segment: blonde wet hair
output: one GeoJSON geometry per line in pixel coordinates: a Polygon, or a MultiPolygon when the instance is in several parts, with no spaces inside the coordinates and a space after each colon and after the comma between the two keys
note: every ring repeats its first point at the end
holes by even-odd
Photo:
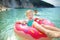
{"type": "Polygon", "coordinates": [[[33,10],[27,10],[26,12],[26,16],[30,13],[28,12],[32,12],[33,15],[33,10]]]}

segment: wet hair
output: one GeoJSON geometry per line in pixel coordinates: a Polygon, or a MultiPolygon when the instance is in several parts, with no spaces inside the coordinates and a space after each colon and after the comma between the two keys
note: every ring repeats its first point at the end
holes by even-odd
{"type": "Polygon", "coordinates": [[[28,12],[33,12],[33,10],[27,10],[26,12],[26,16],[30,13],[28,12]]]}

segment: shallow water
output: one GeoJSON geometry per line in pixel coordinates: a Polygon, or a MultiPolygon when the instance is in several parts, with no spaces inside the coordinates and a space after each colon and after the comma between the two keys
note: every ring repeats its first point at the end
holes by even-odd
{"type": "MultiPolygon", "coordinates": [[[[16,21],[23,20],[26,18],[25,15],[26,10],[29,10],[27,9],[12,9],[7,11],[1,12],[0,13],[0,40],[23,40],[21,38],[19,39],[15,34],[13,30],[14,25],[16,21]]],[[[60,28],[59,24],[60,26],[60,8],[34,8],[31,10],[37,9],[41,16],[39,17],[49,19],[51,21],[56,25],[56,27],[60,28]]],[[[56,38],[58,39],[53,39],[56,40],[60,40],[60,39],[56,38]]]]}

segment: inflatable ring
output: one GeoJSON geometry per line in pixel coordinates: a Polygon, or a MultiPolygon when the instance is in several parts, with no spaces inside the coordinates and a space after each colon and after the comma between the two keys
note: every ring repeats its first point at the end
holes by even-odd
{"type": "MultiPolygon", "coordinates": [[[[24,25],[19,22],[16,22],[15,26],[15,30],[19,31],[23,31],[23,32],[32,36],[33,38],[38,39],[42,37],[46,37],[48,36],[44,33],[40,31],[35,28],[32,27],[34,26],[30,27],[25,27],[28,25],[24,24],[24,25]]],[[[37,18],[35,18],[34,21],[35,21],[39,24],[43,24],[53,26],[55,25],[49,21],[45,19],[40,20],[37,18]]],[[[19,33],[19,32],[18,31],[18,33],[19,33]]]]}

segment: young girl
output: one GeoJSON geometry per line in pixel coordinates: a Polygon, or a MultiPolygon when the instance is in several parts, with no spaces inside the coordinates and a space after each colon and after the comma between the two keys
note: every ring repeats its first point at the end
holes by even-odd
{"type": "MultiPolygon", "coordinates": [[[[49,25],[47,26],[47,25],[40,25],[37,22],[34,21],[33,11],[32,10],[28,10],[26,11],[26,17],[27,17],[28,21],[24,21],[23,24],[27,23],[28,26],[31,27],[33,24],[35,28],[45,33],[48,37],[47,38],[44,38],[44,37],[36,40],[52,40],[52,37],[60,37],[60,32],[56,32],[60,30],[54,27],[53,28],[50,26],[49,25]],[[54,30],[56,30],[54,31],[54,30]],[[56,33],[58,33],[56,34],[56,33]],[[57,34],[58,34],[58,35],[57,34]],[[56,35],[57,35],[57,36],[56,35]]],[[[34,38],[32,39],[32,37],[26,34],[24,35],[24,33],[21,33],[21,35],[23,35],[24,38],[26,37],[28,40],[30,40],[30,39],[33,40],[34,38]]]]}
{"type": "Polygon", "coordinates": [[[27,23],[28,26],[32,26],[32,25],[34,21],[33,15],[33,11],[32,10],[28,10],[27,12],[26,10],[26,16],[28,20],[27,23]]]}
{"type": "Polygon", "coordinates": [[[26,14],[27,19],[26,20],[22,22],[22,24],[26,24],[30,27],[31,27],[34,21],[33,15],[33,11],[32,10],[28,10],[27,9],[26,14]]]}
{"type": "Polygon", "coordinates": [[[57,27],[52,27],[48,25],[40,25],[36,22],[34,21],[33,12],[32,10],[28,10],[26,13],[26,15],[28,19],[27,25],[30,26],[34,25],[36,28],[45,33],[50,37],[60,37],[60,29],[56,28],[57,27]]]}
{"type": "MultiPolygon", "coordinates": [[[[26,12],[27,21],[25,21],[23,22],[24,25],[26,23],[30,28],[33,24],[35,27],[38,27],[38,25],[37,25],[38,23],[34,21],[33,11],[32,10],[28,10],[26,12]],[[34,23],[37,23],[37,24],[34,23]]],[[[51,38],[48,37],[47,38],[41,38],[41,40],[51,40],[51,38]]],[[[39,26],[40,26],[40,25],[39,26]]]]}

